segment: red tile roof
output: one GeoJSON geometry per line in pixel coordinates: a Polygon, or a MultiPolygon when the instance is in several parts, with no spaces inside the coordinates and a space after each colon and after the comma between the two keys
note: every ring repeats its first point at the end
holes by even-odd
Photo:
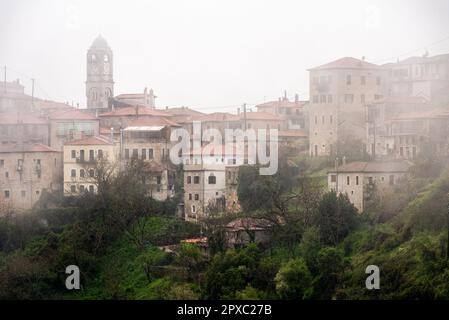
{"type": "MultiPolygon", "coordinates": [[[[346,173],[367,173],[400,172],[407,172],[412,163],[405,161],[401,161],[379,162],[367,162],[358,161],[352,162],[338,167],[338,172],[341,173],[345,172],[346,173]]],[[[337,171],[334,169],[329,172],[335,173],[337,171]]]]}
{"type": "Polygon", "coordinates": [[[80,139],[66,142],[64,145],[72,146],[75,145],[113,145],[109,138],[102,136],[90,136],[92,137],[87,137],[80,139]]]}
{"type": "Polygon", "coordinates": [[[100,114],[99,116],[102,117],[111,117],[132,116],[136,116],[136,112],[139,115],[155,116],[166,117],[171,117],[172,115],[166,112],[160,110],[148,108],[149,107],[140,106],[137,108],[133,106],[129,106],[131,107],[119,108],[118,108],[113,111],[105,113],[100,114]]]}
{"type": "Polygon", "coordinates": [[[361,68],[370,69],[380,69],[381,67],[377,65],[361,60],[351,57],[344,57],[323,65],[309,69],[309,70],[313,70],[336,69],[363,69],[361,68]]]}
{"type": "Polygon", "coordinates": [[[270,107],[274,107],[293,108],[302,107],[308,103],[308,101],[290,101],[287,99],[281,99],[283,100],[271,101],[256,105],[255,107],[257,108],[270,107]]]}
{"type": "Polygon", "coordinates": [[[0,144],[0,153],[13,153],[17,152],[20,153],[27,152],[25,153],[38,152],[61,152],[46,145],[42,144],[25,144],[21,145],[17,144],[0,144]]]}
{"type": "Polygon", "coordinates": [[[239,116],[228,113],[220,112],[214,112],[216,113],[206,114],[201,116],[195,117],[197,118],[193,120],[207,122],[219,122],[228,121],[226,122],[233,121],[238,121],[240,120],[239,116]]]}
{"type": "Polygon", "coordinates": [[[201,115],[205,115],[205,114],[199,111],[192,109],[188,107],[174,107],[172,108],[168,108],[164,110],[166,112],[170,114],[175,116],[186,115],[196,115],[200,116],[201,115]]]}
{"type": "MultiPolygon", "coordinates": [[[[278,121],[282,121],[282,118],[277,115],[266,112],[246,112],[246,119],[249,120],[267,120],[278,121]]],[[[244,118],[244,113],[241,113],[240,115],[240,119],[243,120],[244,118]]]]}
{"type": "Polygon", "coordinates": [[[4,113],[0,113],[0,125],[4,125],[25,124],[33,124],[46,125],[47,123],[46,119],[39,117],[29,113],[9,112],[2,112],[4,113]]]}
{"type": "Polygon", "coordinates": [[[181,126],[177,123],[163,117],[154,117],[150,118],[144,118],[136,119],[130,122],[129,126],[164,126],[179,127],[181,126]]]}
{"type": "Polygon", "coordinates": [[[86,111],[82,111],[78,109],[71,108],[71,110],[62,111],[58,111],[50,113],[49,118],[52,120],[98,120],[95,116],[90,113],[86,111]]]}
{"type": "Polygon", "coordinates": [[[65,103],[48,100],[44,100],[36,99],[34,103],[34,104],[38,109],[47,110],[45,109],[50,109],[69,110],[74,108],[65,103]]]}

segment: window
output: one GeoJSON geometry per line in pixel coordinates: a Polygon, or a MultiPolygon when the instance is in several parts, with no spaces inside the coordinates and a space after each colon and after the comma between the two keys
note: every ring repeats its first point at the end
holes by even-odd
{"type": "Polygon", "coordinates": [[[192,213],[196,213],[196,209],[195,205],[192,205],[191,209],[192,213]]]}
{"type": "Polygon", "coordinates": [[[0,168],[3,168],[4,166],[4,160],[2,159],[0,159],[0,168]]]}
{"type": "Polygon", "coordinates": [[[320,98],[320,103],[326,103],[326,95],[321,95],[320,98]]]}
{"type": "Polygon", "coordinates": [[[216,184],[216,177],[214,175],[210,175],[208,178],[208,183],[211,184],[216,184]]]}
{"type": "Polygon", "coordinates": [[[351,75],[347,75],[346,78],[346,83],[347,85],[351,85],[352,79],[351,80],[351,75]]]}
{"type": "Polygon", "coordinates": [[[330,115],[330,124],[333,124],[333,115],[330,115]]]}
{"type": "Polygon", "coordinates": [[[83,161],[84,161],[84,150],[80,150],[80,160],[83,161]]]}
{"type": "Polygon", "coordinates": [[[350,176],[347,176],[347,185],[350,185],[350,176]]]}
{"type": "Polygon", "coordinates": [[[125,149],[125,159],[129,159],[129,149],[125,149]]]}
{"type": "Polygon", "coordinates": [[[10,191],[9,190],[5,190],[4,193],[4,198],[6,199],[10,198],[10,191]]]}
{"type": "Polygon", "coordinates": [[[359,176],[356,176],[356,185],[359,185],[359,176]]]}
{"type": "Polygon", "coordinates": [[[366,83],[366,77],[365,76],[361,76],[361,85],[365,85],[366,83]]]}
{"type": "Polygon", "coordinates": [[[76,171],[77,170],[73,169],[71,171],[71,177],[74,177],[72,178],[76,177],[76,171]]]}
{"type": "Polygon", "coordinates": [[[157,184],[160,185],[161,183],[161,176],[157,176],[157,184]]]}
{"type": "Polygon", "coordinates": [[[94,187],[95,186],[91,185],[89,187],[89,192],[93,193],[94,191],[94,187]]]}
{"type": "Polygon", "coordinates": [[[192,194],[189,194],[189,200],[192,200],[192,194]]]}
{"type": "Polygon", "coordinates": [[[198,201],[199,199],[199,194],[195,194],[195,200],[198,201]]]}
{"type": "Polygon", "coordinates": [[[76,150],[71,150],[71,157],[72,159],[76,158],[76,150]]]}
{"type": "Polygon", "coordinates": [[[194,176],[194,184],[199,184],[199,179],[200,181],[199,177],[200,176],[194,176]]]}
{"type": "Polygon", "coordinates": [[[85,170],[84,169],[80,169],[80,177],[83,178],[85,177],[85,170]]]}
{"type": "Polygon", "coordinates": [[[187,184],[191,184],[191,176],[187,176],[187,184]]]}
{"type": "Polygon", "coordinates": [[[331,181],[332,183],[336,183],[337,179],[337,176],[335,175],[331,175],[331,181]]]}
{"type": "Polygon", "coordinates": [[[137,159],[138,157],[138,149],[133,149],[132,153],[132,157],[133,159],[137,159]]]}
{"type": "Polygon", "coordinates": [[[146,149],[142,149],[141,152],[141,159],[144,160],[146,159],[146,149]]]}
{"type": "Polygon", "coordinates": [[[395,177],[394,175],[390,175],[389,178],[389,183],[390,185],[394,185],[395,177]]]}
{"type": "Polygon", "coordinates": [[[80,185],[79,189],[81,193],[85,191],[85,189],[84,185],[80,185]]]}
{"type": "Polygon", "coordinates": [[[71,185],[71,187],[70,188],[72,193],[75,193],[76,191],[76,186],[75,185],[71,185]]]}
{"type": "Polygon", "coordinates": [[[94,169],[90,169],[89,172],[89,176],[93,178],[95,174],[94,171],[94,169]]]}
{"type": "Polygon", "coordinates": [[[153,149],[148,149],[148,157],[149,159],[153,159],[153,149]]]}
{"type": "Polygon", "coordinates": [[[89,159],[90,161],[94,161],[94,150],[89,150],[89,159]]]}
{"type": "Polygon", "coordinates": [[[370,185],[372,185],[374,181],[373,178],[374,177],[369,177],[368,181],[370,185]]]}
{"type": "Polygon", "coordinates": [[[103,158],[103,151],[104,150],[100,149],[98,151],[98,157],[99,159],[103,158]]]}

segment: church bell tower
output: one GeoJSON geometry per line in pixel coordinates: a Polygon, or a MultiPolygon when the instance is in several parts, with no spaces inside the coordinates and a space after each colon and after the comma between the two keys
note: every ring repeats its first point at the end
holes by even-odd
{"type": "Polygon", "coordinates": [[[87,73],[86,86],[87,108],[93,111],[99,112],[108,110],[108,100],[113,97],[114,93],[113,68],[113,56],[112,51],[103,37],[99,35],[92,44],[87,53],[87,73]]]}

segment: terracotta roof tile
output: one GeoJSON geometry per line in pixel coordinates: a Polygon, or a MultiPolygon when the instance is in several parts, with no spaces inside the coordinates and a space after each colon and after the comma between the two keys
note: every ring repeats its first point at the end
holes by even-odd
{"type": "Polygon", "coordinates": [[[64,145],[68,146],[79,145],[113,145],[109,138],[102,136],[90,136],[92,137],[87,137],[76,140],[70,141],[65,143],[64,145]]]}
{"type": "MultiPolygon", "coordinates": [[[[249,120],[265,120],[282,121],[282,119],[280,116],[266,112],[246,112],[246,119],[249,120]]],[[[240,115],[240,119],[244,120],[244,115],[242,112],[240,115]]]]}
{"type": "Polygon", "coordinates": [[[71,108],[71,110],[62,111],[58,111],[50,113],[49,118],[52,120],[97,120],[97,118],[93,115],[86,111],[82,111],[78,109],[71,108]]]}
{"type": "Polygon", "coordinates": [[[179,127],[181,126],[177,123],[163,117],[154,117],[150,118],[144,118],[136,119],[130,122],[129,126],[164,126],[179,127]]]}
{"type": "Polygon", "coordinates": [[[313,70],[336,69],[363,69],[361,68],[370,69],[381,69],[381,67],[377,65],[361,60],[351,57],[344,57],[323,65],[309,69],[309,70],[313,70]]]}
{"type": "Polygon", "coordinates": [[[5,113],[0,113],[0,124],[5,125],[10,125],[22,123],[23,124],[37,124],[46,125],[47,123],[46,119],[37,116],[29,113],[7,112],[3,112],[5,113]]]}
{"type": "Polygon", "coordinates": [[[167,117],[171,117],[172,115],[168,113],[163,111],[142,106],[138,106],[138,109],[134,106],[129,106],[131,107],[119,108],[118,108],[113,111],[105,113],[100,114],[99,117],[110,117],[131,116],[135,116],[136,114],[141,115],[156,116],[167,117]]]}
{"type": "Polygon", "coordinates": [[[21,145],[17,144],[0,144],[0,153],[9,153],[20,152],[18,153],[27,152],[27,153],[34,152],[61,152],[46,145],[42,144],[25,144],[21,145]]]}

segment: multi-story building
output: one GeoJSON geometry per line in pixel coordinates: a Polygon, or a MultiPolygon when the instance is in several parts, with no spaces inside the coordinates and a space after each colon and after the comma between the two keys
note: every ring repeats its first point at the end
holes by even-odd
{"type": "Polygon", "coordinates": [[[63,177],[64,195],[78,195],[84,192],[96,192],[98,187],[96,176],[96,171],[100,163],[107,165],[109,170],[117,170],[119,165],[117,162],[118,149],[115,145],[109,138],[101,136],[89,136],[81,139],[68,141],[64,144],[63,151],[64,173],[63,177]]]}
{"type": "Polygon", "coordinates": [[[146,119],[140,119],[132,121],[129,126],[123,130],[121,152],[122,163],[125,164],[135,159],[141,159],[144,163],[142,177],[148,187],[149,194],[154,198],[162,201],[174,196],[174,185],[176,177],[176,168],[171,162],[169,157],[172,144],[170,140],[171,130],[181,126],[164,118],[148,118],[146,119]]]}
{"type": "Polygon", "coordinates": [[[233,170],[227,167],[236,167],[244,163],[243,154],[239,154],[236,146],[227,147],[224,145],[214,147],[205,145],[199,150],[195,150],[190,153],[190,164],[184,164],[184,216],[187,221],[198,221],[211,215],[224,212],[227,208],[226,193],[228,191],[231,198],[227,199],[233,204],[235,209],[237,209],[236,192],[236,186],[232,187],[232,174],[233,170]],[[231,177],[228,181],[228,187],[227,185],[226,172],[231,172],[231,177]],[[235,205],[232,201],[236,201],[235,205]]]}
{"type": "Polygon", "coordinates": [[[365,210],[365,206],[367,201],[374,199],[375,194],[380,197],[384,195],[406,175],[411,164],[405,161],[398,161],[394,162],[353,162],[340,166],[328,173],[328,186],[329,190],[333,190],[338,193],[347,194],[349,199],[354,206],[361,212],[365,210]]]}
{"type": "Polygon", "coordinates": [[[337,153],[335,145],[336,141],[347,136],[360,137],[363,142],[365,138],[365,114],[366,104],[382,98],[388,93],[387,72],[384,68],[368,62],[349,57],[345,57],[318,67],[310,69],[310,103],[308,107],[309,125],[310,155],[315,156],[321,156],[337,153]]]}
{"type": "Polygon", "coordinates": [[[18,111],[15,112],[11,111],[0,113],[0,143],[15,143],[19,144],[24,143],[38,143],[48,145],[49,143],[49,124],[47,119],[28,112],[18,111]]]}
{"type": "Polygon", "coordinates": [[[422,97],[429,101],[433,106],[447,106],[449,103],[449,54],[444,54],[433,56],[426,54],[420,57],[410,57],[396,63],[389,63],[382,66],[389,71],[389,76],[391,84],[390,91],[391,95],[408,96],[417,96],[422,97]]]}
{"type": "Polygon", "coordinates": [[[54,112],[49,115],[50,127],[50,138],[49,145],[53,148],[62,151],[64,144],[73,140],[78,140],[84,137],[90,137],[99,135],[99,119],[87,112],[72,108],[68,110],[54,112]]]}
{"type": "Polygon", "coordinates": [[[61,186],[62,176],[62,157],[61,152],[42,144],[14,144],[6,143],[0,145],[0,201],[16,209],[31,209],[44,192],[58,192],[62,190],[61,186]]]}
{"type": "Polygon", "coordinates": [[[272,114],[279,116],[283,122],[281,126],[281,130],[307,130],[308,124],[307,116],[306,112],[308,101],[300,101],[298,96],[296,93],[294,101],[290,101],[285,94],[283,98],[279,98],[278,101],[272,101],[263,103],[255,106],[258,111],[272,114]]]}

